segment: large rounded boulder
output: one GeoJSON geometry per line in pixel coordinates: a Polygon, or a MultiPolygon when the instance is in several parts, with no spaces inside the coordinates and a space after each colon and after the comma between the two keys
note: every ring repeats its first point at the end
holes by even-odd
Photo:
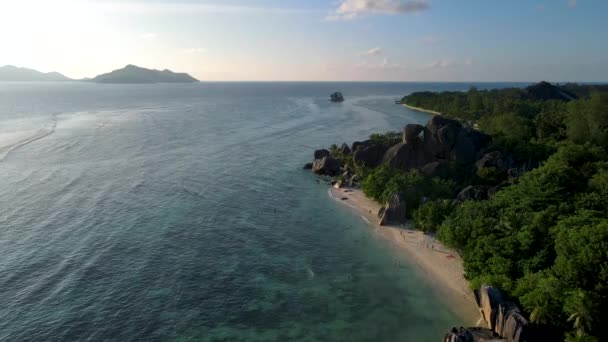
{"type": "Polygon", "coordinates": [[[318,174],[334,176],[340,171],[340,167],[341,165],[339,160],[335,158],[331,157],[324,157],[321,159],[316,159],[313,163],[312,168],[313,172],[318,174]]]}
{"type": "Polygon", "coordinates": [[[424,130],[424,126],[417,124],[409,124],[405,126],[403,133],[403,142],[406,143],[415,141],[419,136],[422,131],[424,130]]]}
{"type": "Polygon", "coordinates": [[[385,146],[368,140],[364,142],[359,142],[353,143],[353,160],[362,164],[368,167],[375,167],[381,164],[383,158],[385,153],[388,148],[385,146]]]}
{"type": "Polygon", "coordinates": [[[495,151],[488,153],[484,154],[476,163],[477,169],[488,168],[493,168],[500,172],[505,172],[509,170],[510,163],[503,155],[500,151],[495,151]]]}
{"type": "Polygon", "coordinates": [[[433,155],[426,149],[424,144],[413,142],[408,143],[400,143],[388,149],[384,155],[382,162],[394,168],[395,168],[407,171],[408,170],[422,167],[430,162],[434,161],[433,155]]]}
{"type": "Polygon", "coordinates": [[[314,158],[315,160],[325,158],[323,157],[328,157],[330,156],[330,152],[328,150],[324,149],[319,149],[314,152],[314,158]]]}
{"type": "Polygon", "coordinates": [[[404,193],[399,192],[392,195],[389,199],[384,207],[380,210],[379,215],[380,220],[379,223],[381,225],[396,224],[401,224],[405,223],[407,219],[406,212],[406,202],[404,193]]]}

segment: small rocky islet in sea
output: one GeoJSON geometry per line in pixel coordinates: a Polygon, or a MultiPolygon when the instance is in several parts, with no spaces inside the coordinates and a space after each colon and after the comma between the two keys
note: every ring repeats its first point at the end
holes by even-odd
{"type": "Polygon", "coordinates": [[[335,92],[330,95],[330,101],[333,102],[343,102],[344,100],[343,94],[340,92],[335,92]]]}

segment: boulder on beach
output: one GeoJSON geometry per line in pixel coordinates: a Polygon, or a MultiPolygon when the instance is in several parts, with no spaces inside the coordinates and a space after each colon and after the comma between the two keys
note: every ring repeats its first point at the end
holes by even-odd
{"type": "Polygon", "coordinates": [[[399,192],[392,195],[389,199],[384,207],[380,210],[379,215],[380,220],[379,223],[381,225],[396,224],[401,224],[405,223],[407,219],[406,214],[406,205],[405,196],[403,192],[399,192]]]}
{"type": "Polygon", "coordinates": [[[327,156],[320,159],[317,159],[313,162],[312,169],[314,173],[332,176],[336,175],[340,170],[340,162],[338,159],[331,157],[327,156]]]}
{"type": "Polygon", "coordinates": [[[482,316],[487,325],[492,331],[496,331],[496,324],[498,316],[499,307],[504,301],[502,294],[497,288],[490,286],[484,285],[479,289],[480,303],[480,308],[482,316]]]}

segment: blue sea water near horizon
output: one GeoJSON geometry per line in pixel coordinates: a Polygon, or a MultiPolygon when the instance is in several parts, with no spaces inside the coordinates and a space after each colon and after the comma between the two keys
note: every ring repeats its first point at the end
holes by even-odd
{"type": "MultiPolygon", "coordinates": [[[[451,326],[464,323],[446,305],[418,271],[373,234],[365,222],[327,195],[327,188],[301,166],[312,158],[312,150],[333,144],[365,139],[370,133],[401,129],[406,123],[425,123],[430,116],[393,104],[404,95],[418,90],[466,90],[471,83],[209,83],[174,85],[103,85],[71,82],[63,83],[0,83],[0,251],[0,341],[439,341],[451,326]],[[336,105],[327,100],[328,93],[342,91],[347,101],[336,105]]],[[[522,84],[475,84],[479,88],[518,86],[522,84]]]]}

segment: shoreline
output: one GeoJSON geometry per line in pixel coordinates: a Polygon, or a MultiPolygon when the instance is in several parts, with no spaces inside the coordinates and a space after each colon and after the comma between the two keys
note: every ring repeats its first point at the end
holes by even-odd
{"type": "Polygon", "coordinates": [[[401,103],[401,105],[409,109],[416,111],[434,115],[442,115],[442,113],[431,110],[426,109],[418,107],[411,106],[404,103],[401,103]]]}
{"type": "Polygon", "coordinates": [[[440,300],[467,326],[477,326],[479,321],[479,312],[473,292],[470,288],[468,282],[464,277],[464,270],[462,260],[457,252],[444,246],[431,236],[425,234],[421,231],[413,230],[410,223],[403,226],[379,226],[377,215],[381,205],[366,197],[360,189],[348,188],[337,189],[332,186],[328,192],[330,197],[348,207],[356,213],[368,224],[374,229],[374,233],[386,240],[397,252],[405,255],[411,265],[417,269],[440,296],[440,300]],[[349,198],[343,201],[342,198],[349,198]]]}

